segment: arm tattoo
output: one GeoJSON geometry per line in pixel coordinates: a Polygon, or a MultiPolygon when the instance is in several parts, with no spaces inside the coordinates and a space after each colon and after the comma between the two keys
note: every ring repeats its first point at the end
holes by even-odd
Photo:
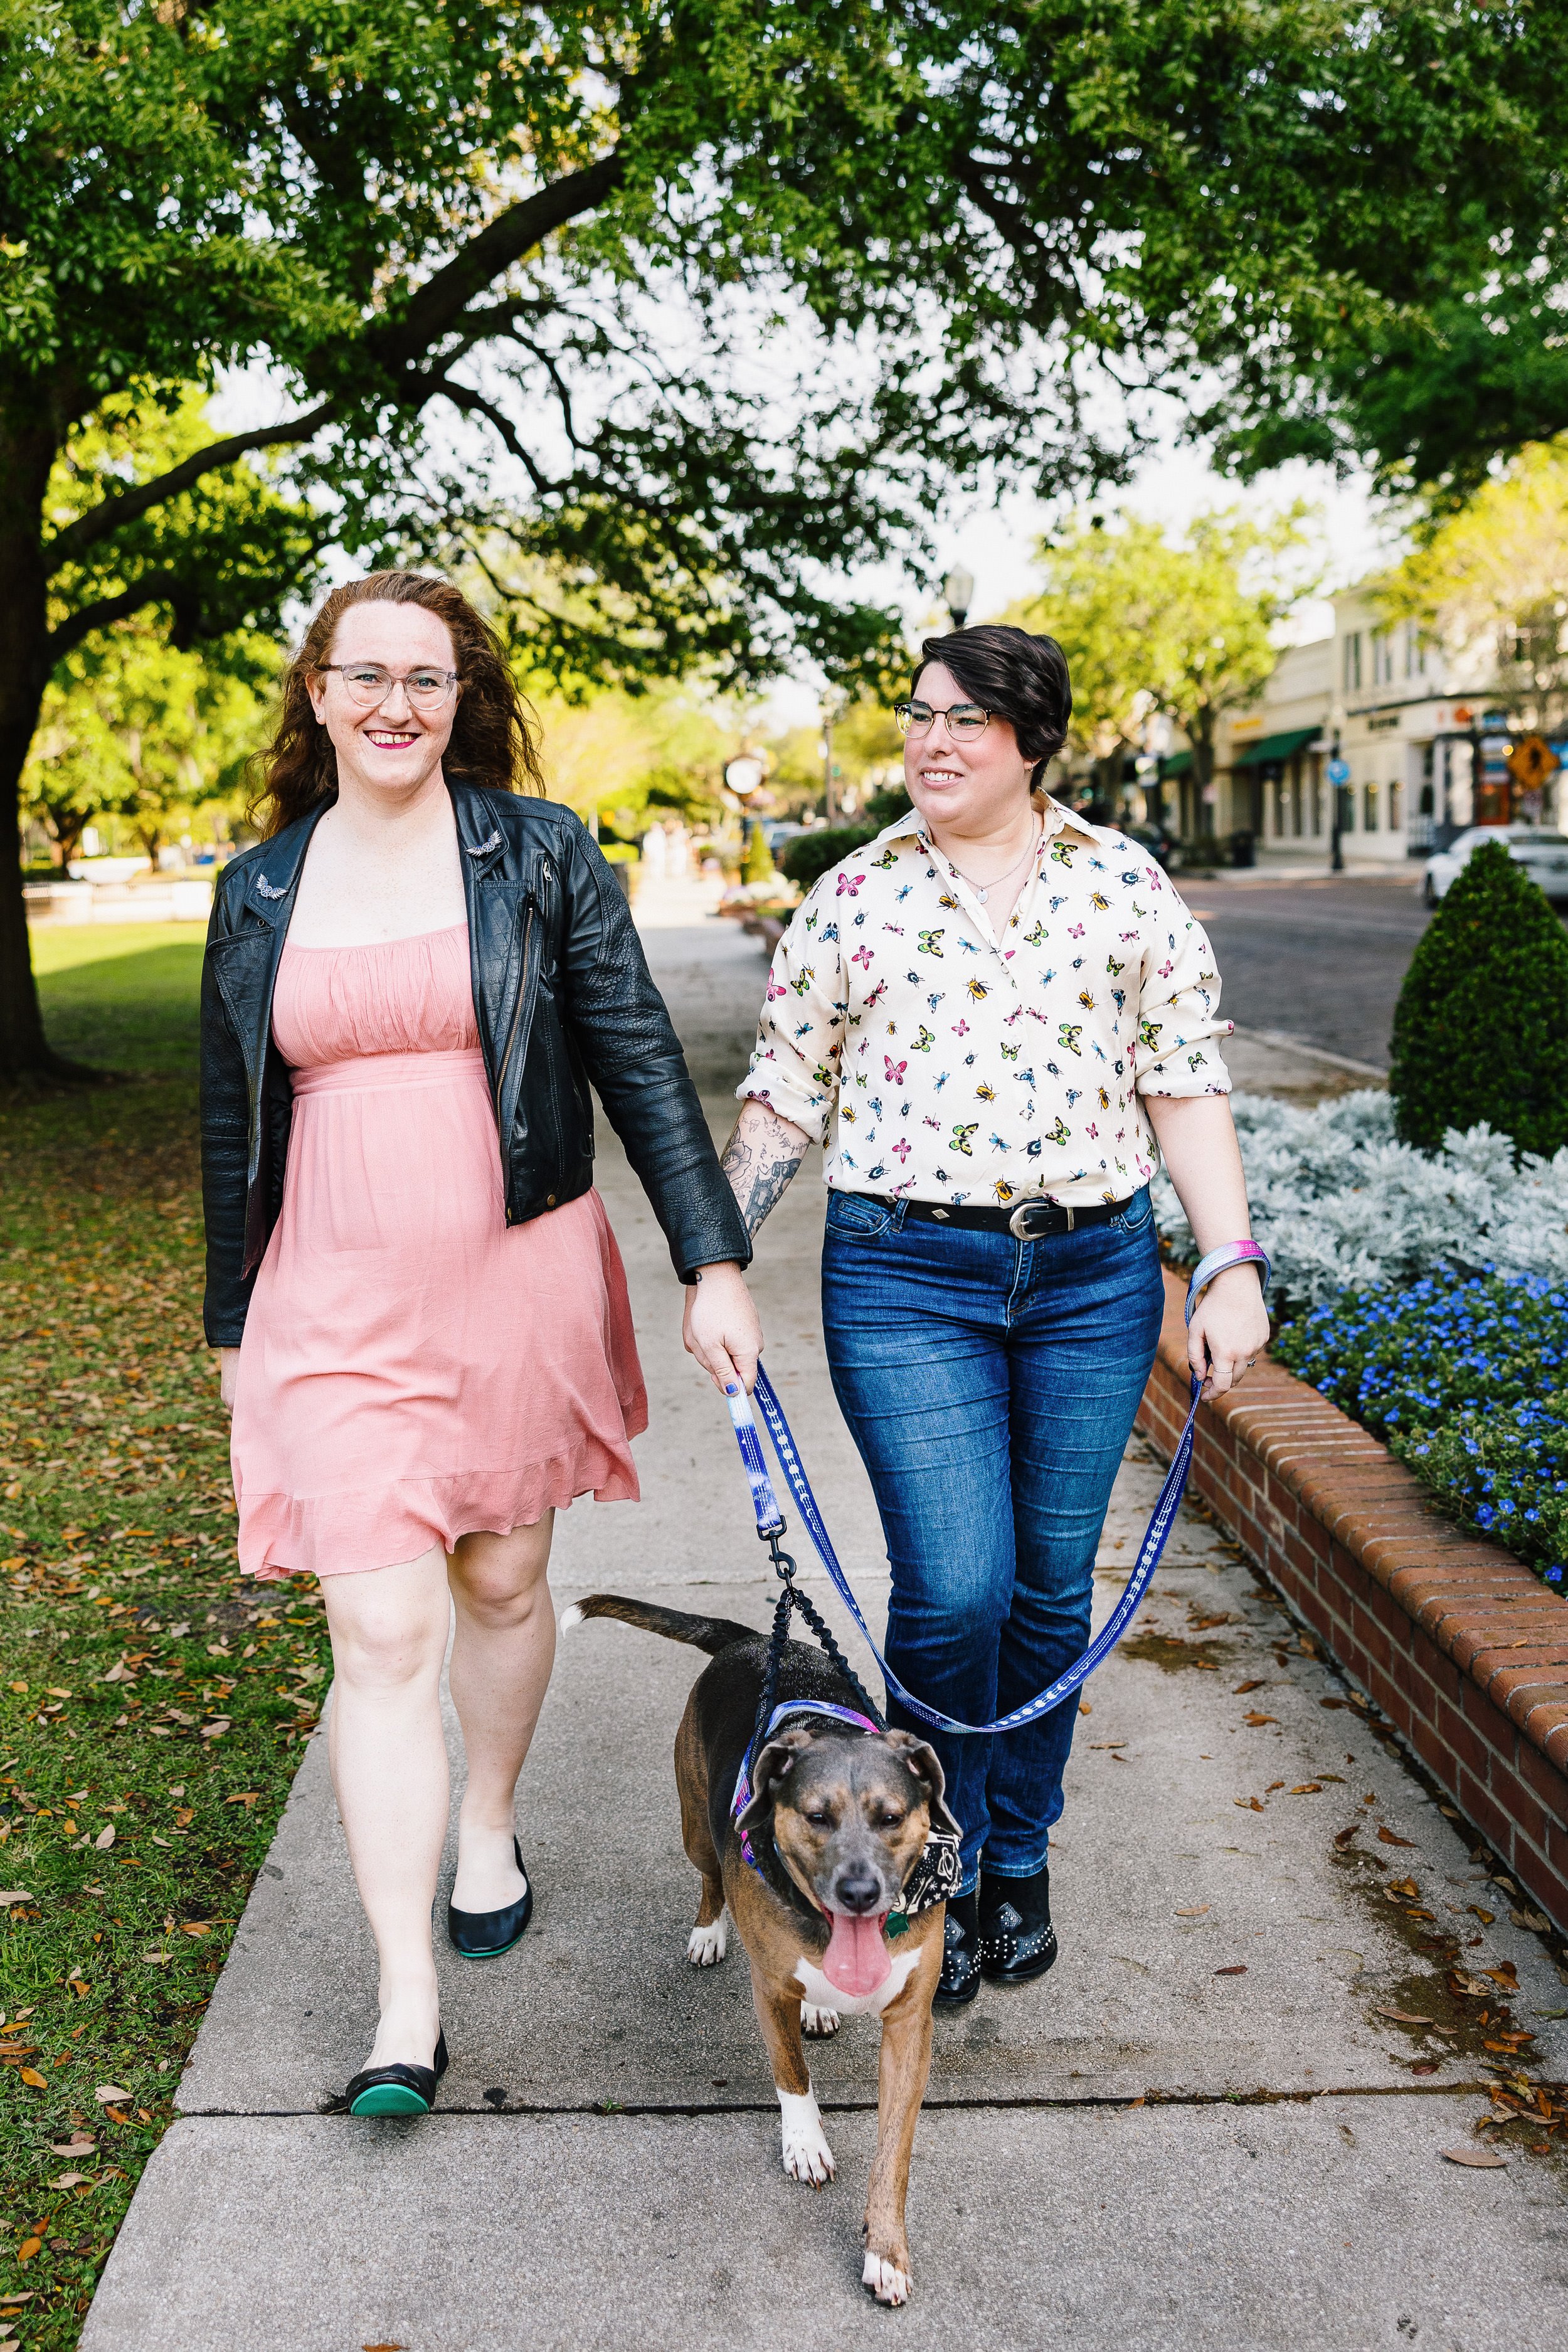
{"type": "Polygon", "coordinates": [[[750,1234],[753,1238],[805,1160],[808,1138],[763,1107],[748,1103],[721,1156],[721,1167],[728,1177],[750,1234]],[[743,1126],[752,1130],[743,1135],[743,1126]]]}

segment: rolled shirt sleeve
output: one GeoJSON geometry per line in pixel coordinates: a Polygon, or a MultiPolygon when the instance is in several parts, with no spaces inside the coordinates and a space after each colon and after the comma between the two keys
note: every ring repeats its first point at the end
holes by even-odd
{"type": "Polygon", "coordinates": [[[737,1089],[739,1097],[759,1099],[820,1144],[827,1139],[837,1101],[841,1053],[847,1031],[849,991],[837,925],[830,914],[832,902],[820,883],[799,907],[773,954],[749,1074],[737,1089]]]}
{"type": "Polygon", "coordinates": [[[1231,1092],[1231,1079],[1216,1041],[1232,1034],[1233,1023],[1219,1016],[1220,982],[1215,955],[1205,932],[1167,883],[1158,929],[1144,949],[1135,1055],[1136,1092],[1142,1096],[1186,1097],[1231,1092]]]}

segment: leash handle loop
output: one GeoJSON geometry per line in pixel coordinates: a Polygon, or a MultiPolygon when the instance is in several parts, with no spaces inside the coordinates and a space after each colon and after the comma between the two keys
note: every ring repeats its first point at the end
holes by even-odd
{"type": "Polygon", "coordinates": [[[1272,1278],[1271,1262],[1267,1252],[1255,1240],[1246,1239],[1219,1245],[1202,1258],[1191,1276],[1184,1306],[1184,1319],[1189,1326],[1203,1293],[1219,1274],[1237,1264],[1257,1264],[1265,1299],[1272,1278]]]}
{"type": "MultiPolygon", "coordinates": [[[[771,1481],[751,1402],[743,1388],[737,1385],[725,1391],[726,1402],[750,1489],[759,1538],[766,1542],[782,1535],[787,1526],[771,1481]]],[[[776,1565],[778,1556],[776,1539],[772,1546],[776,1565]]]]}

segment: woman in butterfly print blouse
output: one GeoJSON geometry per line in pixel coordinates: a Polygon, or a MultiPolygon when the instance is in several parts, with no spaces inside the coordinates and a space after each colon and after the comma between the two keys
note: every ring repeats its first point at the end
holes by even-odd
{"type": "MultiPolygon", "coordinates": [[[[823,1264],[824,1327],[835,1389],[876,1489],[893,1571],[886,1654],[903,1683],[957,1720],[990,1721],[1047,1686],[1088,1641],[1093,1563],[1112,1485],[1157,1342],[1163,1297],[1147,1184],[1162,1151],[1203,1251],[1247,1234],[1247,1207],[1219,1052],[1218,979],[1207,940],[1163,873],[1124,835],[1084,823],[1037,790],[1072,708],[1066,663],[1052,639],[981,627],[927,643],[902,719],[912,814],[823,877],[796,914],[774,957],[742,1110],[723,1161],[753,1236],[815,1140],[823,1143],[828,1201],[823,1264]]],[[[985,1978],[1016,1981],[1044,1973],[1056,1958],[1047,1856],[1077,1710],[1066,1706],[995,1740],[931,1734],[963,1833],[962,1894],[950,1906],[941,2002],[965,2003],[985,1978]]],[[[1265,1343],[1268,1327],[1256,1274],[1247,1265],[1220,1276],[1193,1319],[1191,1356],[1215,1394],[1232,1386],[1265,1343]]]]}

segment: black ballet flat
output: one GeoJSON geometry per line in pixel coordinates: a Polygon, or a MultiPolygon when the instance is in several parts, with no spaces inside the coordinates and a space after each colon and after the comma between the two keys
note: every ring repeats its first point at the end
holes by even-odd
{"type": "Polygon", "coordinates": [[[518,1842],[514,1835],[514,1855],[525,1882],[523,1895],[517,1902],[499,1910],[479,1914],[463,1912],[448,1903],[447,1929],[451,1944],[461,1956],[478,1960],[503,1956],[520,1941],[529,1923],[533,1906],[533,1893],[518,1842]]]}
{"type": "Polygon", "coordinates": [[[362,2070],[352,2078],[343,2094],[351,2115],[368,2117],[425,2115],[432,2111],[437,2084],[448,2067],[448,2055],[443,2032],[438,2033],[432,2066],[398,2063],[362,2070]]]}

